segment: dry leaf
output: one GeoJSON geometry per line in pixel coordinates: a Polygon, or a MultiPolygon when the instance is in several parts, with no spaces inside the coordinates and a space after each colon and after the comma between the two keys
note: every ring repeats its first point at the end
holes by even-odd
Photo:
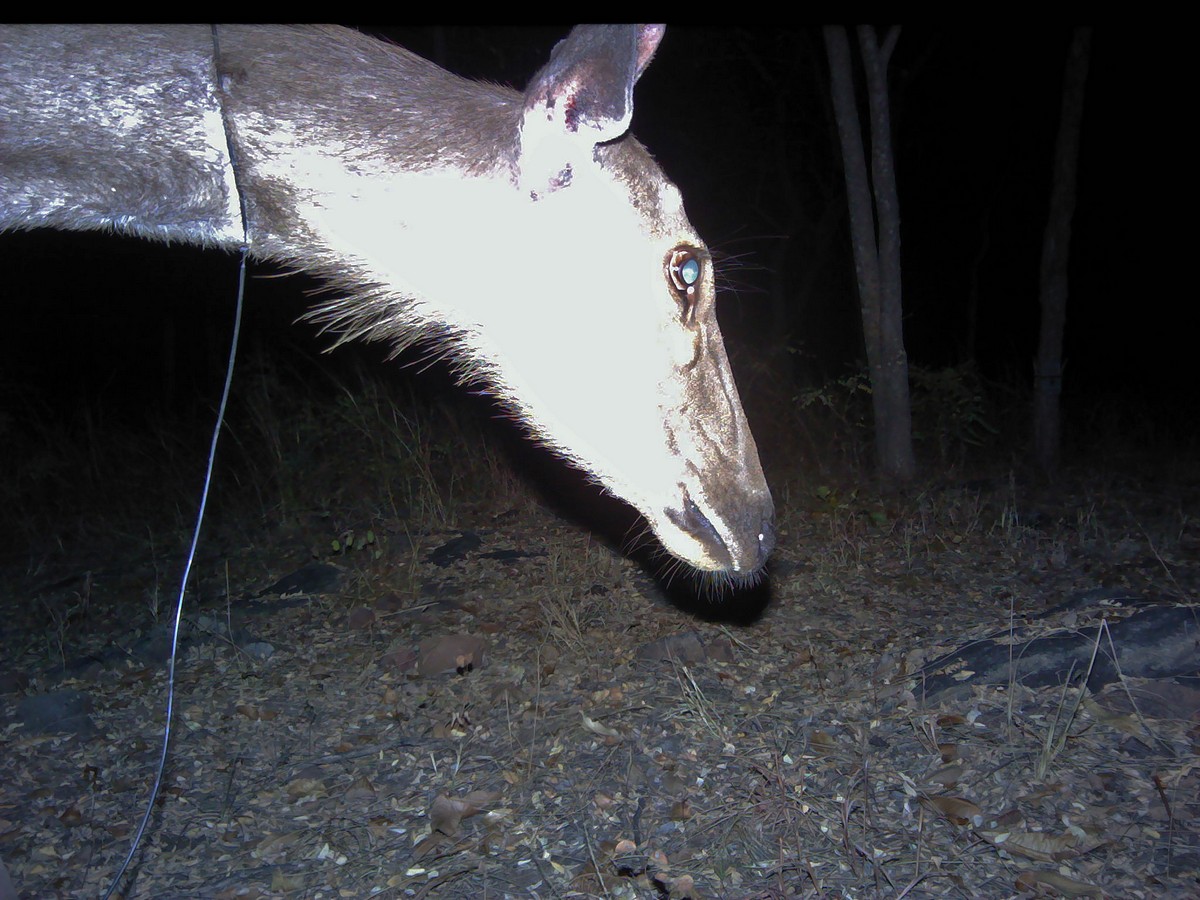
{"type": "Polygon", "coordinates": [[[1074,857],[1093,850],[1104,842],[1088,835],[1071,831],[1059,833],[1035,832],[992,832],[982,830],[978,832],[980,836],[1014,855],[1018,855],[1044,862],[1055,862],[1074,857]]]}
{"type": "Polygon", "coordinates": [[[445,795],[438,795],[430,806],[429,815],[433,830],[449,836],[456,834],[459,829],[461,819],[481,813],[485,806],[495,801],[499,796],[497,792],[481,791],[474,791],[459,799],[449,797],[445,795]]]}
{"type": "Polygon", "coordinates": [[[1032,892],[1036,890],[1040,884],[1050,888],[1057,894],[1067,898],[1084,897],[1104,897],[1103,889],[1094,885],[1072,879],[1052,871],[1043,872],[1025,871],[1016,880],[1015,885],[1018,890],[1032,892]]]}
{"type": "Polygon", "coordinates": [[[286,875],[281,871],[277,870],[272,873],[271,886],[272,891],[276,891],[280,894],[286,894],[296,892],[302,890],[303,886],[303,881],[293,876],[286,875]]]}
{"type": "Polygon", "coordinates": [[[581,712],[580,714],[583,726],[587,730],[601,736],[618,740],[622,739],[621,733],[616,730],[600,724],[581,712]]]}
{"type": "Polygon", "coordinates": [[[1010,808],[992,818],[992,823],[997,833],[1002,829],[1011,830],[1024,823],[1024,817],[1018,808],[1010,808]]]}
{"type": "Polygon", "coordinates": [[[946,766],[930,775],[927,780],[933,784],[938,784],[944,787],[949,787],[961,780],[964,769],[960,766],[946,766]]]}
{"type": "Polygon", "coordinates": [[[437,831],[433,831],[432,833],[420,841],[413,849],[413,855],[414,859],[419,859],[425,856],[436,852],[444,844],[448,842],[448,837],[437,831]]]}
{"type": "Polygon", "coordinates": [[[979,825],[982,821],[982,811],[976,804],[958,797],[938,795],[928,795],[924,799],[947,819],[957,825],[979,825]]]}
{"type": "Polygon", "coordinates": [[[293,831],[268,836],[258,843],[252,852],[253,857],[270,861],[283,858],[291,848],[299,842],[302,832],[298,831],[293,831]]]}
{"type": "Polygon", "coordinates": [[[377,620],[375,612],[368,608],[359,606],[352,609],[347,616],[347,625],[353,630],[363,630],[369,628],[375,624],[377,620]]]}
{"type": "Polygon", "coordinates": [[[319,779],[314,778],[300,777],[288,783],[285,790],[288,796],[294,800],[304,797],[319,797],[328,795],[324,782],[319,779]]]}
{"type": "Polygon", "coordinates": [[[64,826],[71,827],[80,825],[83,821],[83,817],[79,809],[75,806],[71,806],[59,816],[59,820],[64,826]]]}
{"type": "Polygon", "coordinates": [[[271,721],[277,717],[277,712],[271,709],[249,704],[241,704],[236,707],[237,712],[246,718],[257,721],[271,721]]]}
{"type": "Polygon", "coordinates": [[[673,878],[668,878],[666,882],[669,889],[669,896],[674,900],[677,898],[688,898],[696,896],[695,891],[694,878],[690,875],[683,875],[673,878]]]}
{"type": "Polygon", "coordinates": [[[449,836],[457,833],[462,818],[476,813],[480,810],[459,800],[442,795],[438,795],[433,802],[429,811],[429,816],[433,830],[449,836]]]}
{"type": "Polygon", "coordinates": [[[836,741],[832,736],[823,731],[815,731],[810,738],[810,746],[816,753],[826,754],[836,751],[836,741]]]}
{"type": "Polygon", "coordinates": [[[346,799],[371,799],[375,796],[376,791],[370,780],[366,776],[361,776],[354,781],[345,792],[346,799]]]}
{"type": "Polygon", "coordinates": [[[1048,797],[1054,797],[1062,792],[1064,785],[1060,782],[1055,782],[1046,785],[1039,789],[1031,792],[1027,794],[1022,798],[1023,802],[1028,803],[1039,801],[1048,797]]]}
{"type": "Polygon", "coordinates": [[[493,803],[500,798],[501,794],[495,791],[474,790],[468,793],[462,798],[463,802],[473,805],[481,809],[493,803]]]}

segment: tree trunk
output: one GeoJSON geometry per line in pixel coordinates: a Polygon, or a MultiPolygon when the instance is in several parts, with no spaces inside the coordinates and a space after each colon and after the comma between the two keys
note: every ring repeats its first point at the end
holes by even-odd
{"type": "Polygon", "coordinates": [[[833,101],[844,164],[853,253],[859,290],[865,346],[872,385],[877,461],[882,475],[895,482],[909,481],[916,472],[912,441],[907,359],[903,341],[900,257],[899,210],[894,173],[886,79],[886,68],[900,30],[891,28],[881,47],[871,26],[861,26],[858,31],[866,78],[870,114],[871,176],[868,180],[862,134],[854,92],[848,40],[842,29],[830,26],[824,32],[829,54],[833,101]]]}
{"type": "Polygon", "coordinates": [[[1068,294],[1068,260],[1076,190],[1081,123],[1090,51],[1091,28],[1083,25],[1075,30],[1065,71],[1060,124],[1056,144],[1051,202],[1043,241],[1039,291],[1041,314],[1038,356],[1036,361],[1033,412],[1033,460],[1045,474],[1052,476],[1057,469],[1061,447],[1061,428],[1062,346],[1068,294]]]}

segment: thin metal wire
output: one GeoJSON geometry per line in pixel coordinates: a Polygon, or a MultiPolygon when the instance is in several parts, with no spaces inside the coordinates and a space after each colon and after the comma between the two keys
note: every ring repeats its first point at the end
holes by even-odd
{"type": "MultiPolygon", "coordinates": [[[[245,204],[242,191],[237,187],[239,167],[235,152],[226,126],[225,132],[227,148],[237,193],[242,229],[242,238],[234,324],[224,385],[212,434],[198,513],[177,597],[168,665],[168,689],[166,719],[163,730],[163,739],[157,771],[149,800],[126,857],[103,896],[107,900],[114,894],[135,855],[153,812],[164,774],[172,731],[175,690],[176,658],[184,600],[199,542],[211,486],[219,437],[222,430],[233,378],[242,318],[249,242],[245,204]]],[[[214,56],[214,71],[219,71],[220,50],[216,24],[212,28],[214,56]]]]}

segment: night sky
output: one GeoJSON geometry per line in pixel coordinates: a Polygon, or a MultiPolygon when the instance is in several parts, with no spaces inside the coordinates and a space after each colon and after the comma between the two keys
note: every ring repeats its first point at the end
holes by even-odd
{"type": "MultiPolygon", "coordinates": [[[[820,29],[691,28],[673,26],[636,92],[634,130],[682,189],[693,222],[723,261],[722,323],[735,355],[786,337],[796,384],[813,383],[848,372],[863,359],[839,159],[829,99],[827,63],[820,29]]],[[[1038,269],[1070,28],[1056,25],[904,28],[890,70],[902,226],[906,339],[911,362],[929,367],[956,364],[974,354],[986,376],[1019,388],[1031,382],[1038,318],[1038,269]],[[979,337],[974,349],[966,345],[966,310],[973,283],[979,300],[979,337]]],[[[6,310],[0,367],[0,409],[18,417],[32,407],[51,415],[97,397],[115,411],[121,404],[193,404],[221,367],[236,281],[236,262],[226,255],[110,237],[36,233],[0,236],[6,310]]],[[[1144,199],[1165,176],[1156,170],[1146,53],[1153,47],[1137,28],[1098,27],[1093,36],[1072,255],[1064,388],[1069,413],[1100,396],[1122,397],[1180,418],[1195,419],[1195,378],[1185,367],[1191,335],[1178,320],[1185,300],[1163,289],[1131,248],[1156,229],[1144,199]]],[[[523,86],[567,28],[399,30],[360,25],[395,40],[461,74],[523,86]]],[[[292,327],[317,285],[308,279],[255,277],[248,287],[248,339],[295,348],[297,355],[316,355],[323,345],[310,327],[292,327]]],[[[256,277],[278,274],[260,264],[256,277]]]]}

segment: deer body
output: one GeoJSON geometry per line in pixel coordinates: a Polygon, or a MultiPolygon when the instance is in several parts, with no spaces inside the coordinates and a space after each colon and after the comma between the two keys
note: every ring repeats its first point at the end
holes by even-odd
{"type": "Polygon", "coordinates": [[[545,443],[639,510],[670,553],[702,570],[749,578],[759,571],[772,545],[772,505],[717,327],[711,257],[685,216],[681,195],[628,131],[632,86],[655,52],[662,28],[601,26],[574,30],[523,94],[458,78],[399,48],[345,29],[248,26],[17,26],[0,28],[0,228],[112,229],[153,239],[236,249],[325,276],[340,296],[314,312],[349,339],[434,340],[451,355],[466,377],[481,380],[545,443]]]}

